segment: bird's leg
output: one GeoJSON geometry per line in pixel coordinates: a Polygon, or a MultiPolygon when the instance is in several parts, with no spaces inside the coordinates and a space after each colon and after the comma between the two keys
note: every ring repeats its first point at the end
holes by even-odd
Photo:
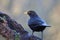
{"type": "Polygon", "coordinates": [[[32,31],[32,37],[34,32],[35,31],[32,31]]]}
{"type": "Polygon", "coordinates": [[[41,31],[41,39],[43,40],[43,31],[41,31]]]}

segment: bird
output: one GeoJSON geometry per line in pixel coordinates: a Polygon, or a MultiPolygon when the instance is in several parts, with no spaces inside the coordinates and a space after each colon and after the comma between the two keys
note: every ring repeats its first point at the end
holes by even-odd
{"type": "Polygon", "coordinates": [[[31,28],[32,32],[32,36],[34,32],[41,32],[42,35],[41,36],[43,40],[43,31],[44,31],[46,27],[50,27],[51,26],[47,25],[46,21],[39,17],[35,11],[31,10],[28,11],[24,13],[27,14],[28,14],[30,18],[28,21],[28,26],[31,28]]]}

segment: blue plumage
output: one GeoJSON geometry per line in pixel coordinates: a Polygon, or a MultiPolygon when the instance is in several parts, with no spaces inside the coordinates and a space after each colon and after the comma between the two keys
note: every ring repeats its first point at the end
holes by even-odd
{"type": "Polygon", "coordinates": [[[48,28],[48,26],[45,21],[38,16],[35,11],[28,11],[27,13],[30,17],[30,19],[28,21],[28,26],[34,31],[43,31],[47,26],[48,28]]]}
{"type": "Polygon", "coordinates": [[[28,25],[35,24],[39,24],[40,26],[44,25],[42,26],[47,26],[46,22],[42,19],[38,17],[34,17],[36,18],[30,18],[28,22],[28,25]]]}

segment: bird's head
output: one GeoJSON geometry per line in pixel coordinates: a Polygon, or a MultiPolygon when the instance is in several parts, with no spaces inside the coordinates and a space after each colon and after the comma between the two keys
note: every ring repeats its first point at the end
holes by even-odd
{"type": "Polygon", "coordinates": [[[24,13],[27,14],[31,17],[36,17],[37,15],[35,11],[31,10],[24,13]]]}

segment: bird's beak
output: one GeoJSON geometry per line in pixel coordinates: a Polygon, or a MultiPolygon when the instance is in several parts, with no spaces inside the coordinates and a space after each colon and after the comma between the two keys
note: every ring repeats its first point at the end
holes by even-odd
{"type": "Polygon", "coordinates": [[[27,14],[27,10],[26,12],[23,13],[26,14],[27,14]]]}

